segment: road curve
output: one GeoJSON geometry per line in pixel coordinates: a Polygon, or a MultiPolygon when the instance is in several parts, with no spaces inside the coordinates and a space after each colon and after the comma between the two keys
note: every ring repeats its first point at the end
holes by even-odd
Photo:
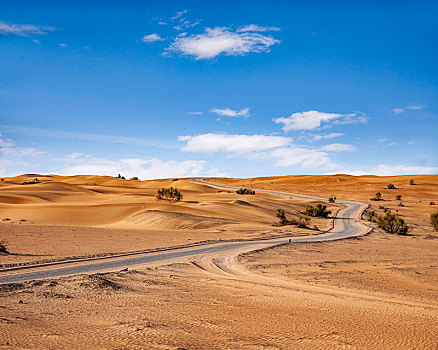
{"type": "MultiPolygon", "coordinates": [[[[149,253],[143,253],[132,256],[112,256],[94,261],[68,261],[51,265],[38,266],[15,269],[7,271],[0,271],[0,284],[15,283],[39,279],[54,278],[64,276],[88,273],[116,271],[127,267],[156,266],[179,262],[191,261],[201,256],[211,259],[226,252],[234,256],[241,253],[290,242],[316,242],[334,240],[358,236],[366,234],[370,228],[359,222],[360,215],[367,205],[355,202],[337,201],[344,205],[334,220],[333,228],[321,234],[269,240],[233,242],[220,242],[201,247],[196,247],[170,250],[165,252],[149,253]]],[[[259,192],[325,201],[325,199],[288,193],[264,190],[257,190],[259,192]]],[[[191,181],[219,188],[235,189],[227,186],[212,184],[200,179],[192,179],[191,181]]]]}

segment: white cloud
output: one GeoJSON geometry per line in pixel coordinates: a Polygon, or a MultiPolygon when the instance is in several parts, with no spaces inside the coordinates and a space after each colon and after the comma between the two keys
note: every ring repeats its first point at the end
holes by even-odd
{"type": "Polygon", "coordinates": [[[186,112],[186,114],[191,115],[201,115],[204,113],[199,111],[195,111],[193,112],[186,112]]]}
{"type": "Polygon", "coordinates": [[[188,11],[186,8],[185,10],[179,11],[176,12],[175,16],[169,18],[173,21],[180,18],[181,17],[185,14],[189,12],[188,11]]]}
{"type": "Polygon", "coordinates": [[[159,34],[155,33],[152,34],[143,36],[142,41],[148,43],[159,41],[163,41],[164,40],[159,34]]]}
{"type": "Polygon", "coordinates": [[[372,175],[385,176],[406,175],[429,174],[438,174],[438,167],[413,166],[403,165],[391,165],[382,164],[367,169],[361,170],[341,169],[327,174],[339,174],[341,173],[353,175],[372,175]]]}
{"type": "Polygon", "coordinates": [[[261,26],[254,24],[248,24],[250,25],[245,25],[240,27],[235,31],[238,32],[259,32],[276,31],[280,31],[280,28],[276,27],[261,26]]]}
{"type": "Polygon", "coordinates": [[[228,176],[216,169],[207,168],[205,162],[201,160],[194,160],[174,161],[176,160],[164,161],[156,158],[144,159],[134,158],[111,160],[103,158],[96,158],[89,155],[76,153],[64,157],[65,166],[54,171],[62,175],[90,174],[114,176],[119,173],[127,177],[137,176],[141,179],[152,179],[161,178],[207,176],[228,176]]]}
{"type": "Polygon", "coordinates": [[[13,24],[2,21],[0,21],[0,35],[17,35],[21,36],[40,35],[48,34],[50,32],[56,30],[56,28],[49,26],[45,26],[25,24],[13,24]]]}
{"type": "Polygon", "coordinates": [[[16,147],[14,142],[11,140],[2,138],[2,134],[0,132],[0,155],[11,158],[20,157],[36,157],[45,154],[45,151],[40,151],[34,148],[22,147],[16,147]]]}
{"type": "Polygon", "coordinates": [[[272,45],[279,43],[274,37],[253,32],[245,32],[239,33],[231,31],[230,28],[220,27],[214,28],[207,28],[204,34],[182,35],[176,37],[173,43],[169,46],[168,50],[178,52],[187,55],[194,56],[196,60],[203,59],[211,59],[221,54],[230,55],[244,55],[251,52],[269,52],[272,45]]]}
{"type": "Polygon", "coordinates": [[[273,150],[268,153],[268,157],[277,159],[275,165],[284,167],[289,166],[299,166],[303,169],[317,169],[315,168],[324,169],[331,169],[335,166],[331,162],[327,153],[322,151],[312,149],[304,147],[296,146],[290,146],[292,147],[278,148],[273,150]]]}
{"type": "Polygon", "coordinates": [[[324,151],[333,152],[351,152],[357,149],[353,146],[348,144],[335,143],[333,144],[326,145],[320,148],[324,151]]]}
{"type": "Polygon", "coordinates": [[[391,110],[394,114],[398,114],[402,113],[406,110],[422,110],[424,107],[425,106],[411,105],[406,107],[400,108],[395,108],[391,110]]]}
{"type": "Polygon", "coordinates": [[[403,112],[405,110],[401,108],[395,108],[391,110],[394,114],[399,114],[403,112]]]}
{"type": "Polygon", "coordinates": [[[313,136],[312,140],[316,141],[328,139],[330,139],[342,136],[345,135],[342,133],[332,133],[328,134],[318,135],[313,136]]]}
{"type": "Polygon", "coordinates": [[[63,43],[61,43],[59,44],[57,45],[63,48],[67,47],[67,44],[63,43]]]}
{"type": "Polygon", "coordinates": [[[416,106],[412,105],[412,106],[405,107],[405,109],[414,110],[420,110],[424,108],[423,106],[416,106]]]}
{"type": "Polygon", "coordinates": [[[311,130],[320,127],[322,123],[327,123],[331,122],[334,124],[346,124],[364,122],[367,120],[366,116],[357,112],[351,114],[347,114],[327,113],[312,110],[307,112],[294,113],[290,116],[286,118],[282,117],[278,118],[274,118],[273,121],[278,124],[285,124],[282,128],[285,133],[292,130],[311,130]]]}
{"type": "Polygon", "coordinates": [[[240,110],[234,110],[229,108],[221,109],[215,108],[210,110],[211,113],[214,113],[220,116],[233,117],[249,117],[249,108],[245,108],[240,110]]]}
{"type": "Polygon", "coordinates": [[[178,140],[187,144],[181,150],[188,152],[196,152],[209,153],[222,152],[238,154],[244,154],[268,150],[289,145],[293,141],[289,138],[278,136],[252,135],[226,134],[209,133],[193,136],[180,136],[178,140]]]}

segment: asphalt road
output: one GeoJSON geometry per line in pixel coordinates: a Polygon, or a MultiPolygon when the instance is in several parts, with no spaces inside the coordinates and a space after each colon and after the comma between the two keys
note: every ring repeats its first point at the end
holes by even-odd
{"type": "MultiPolygon", "coordinates": [[[[334,220],[334,227],[325,233],[321,234],[302,237],[286,238],[270,240],[237,242],[221,242],[197,248],[183,248],[157,253],[143,253],[128,257],[121,257],[113,256],[95,261],[71,262],[59,263],[47,266],[39,266],[31,267],[9,271],[0,272],[0,284],[14,283],[40,279],[52,278],[70,275],[101,272],[108,271],[116,271],[124,268],[136,266],[161,265],[183,260],[188,260],[200,255],[235,250],[253,250],[263,247],[287,243],[291,240],[293,242],[316,242],[347,238],[357,236],[366,233],[368,228],[356,221],[365,205],[360,203],[352,202],[338,201],[346,207],[339,211],[338,215],[334,220]]],[[[273,191],[261,190],[257,190],[260,192],[325,201],[325,199],[301,195],[273,191]]],[[[197,179],[193,179],[194,182],[203,183],[212,186],[222,188],[233,189],[229,187],[213,184],[197,179]]]]}

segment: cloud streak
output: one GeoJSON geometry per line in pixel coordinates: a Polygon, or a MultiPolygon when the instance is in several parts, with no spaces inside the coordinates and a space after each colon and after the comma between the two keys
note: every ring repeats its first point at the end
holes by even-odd
{"type": "Polygon", "coordinates": [[[40,35],[44,35],[56,30],[56,28],[51,26],[36,25],[28,24],[16,24],[8,23],[0,20],[0,35],[16,35],[21,36],[40,35]]]}
{"type": "Polygon", "coordinates": [[[215,108],[210,110],[211,113],[214,113],[220,116],[233,117],[249,117],[249,108],[245,108],[240,110],[235,110],[228,108],[221,109],[215,108]]]}

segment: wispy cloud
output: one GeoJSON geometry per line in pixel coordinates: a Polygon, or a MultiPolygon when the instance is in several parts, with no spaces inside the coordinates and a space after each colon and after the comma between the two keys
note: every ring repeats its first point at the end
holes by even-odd
{"type": "Polygon", "coordinates": [[[412,105],[401,108],[395,108],[391,110],[392,112],[393,113],[397,115],[398,114],[400,114],[406,111],[407,110],[420,110],[424,109],[424,106],[415,105],[412,105]]]}
{"type": "Polygon", "coordinates": [[[337,174],[341,173],[353,175],[369,175],[367,174],[382,176],[408,175],[427,174],[438,174],[438,167],[417,166],[403,165],[394,165],[380,164],[375,167],[371,167],[369,168],[356,170],[352,169],[343,169],[341,168],[327,174],[337,174]]]}
{"type": "Polygon", "coordinates": [[[250,24],[248,25],[241,26],[235,31],[238,32],[259,32],[276,31],[280,31],[280,28],[271,26],[261,26],[254,24],[250,24]]]}
{"type": "Polygon", "coordinates": [[[221,54],[237,56],[247,54],[253,52],[257,53],[270,51],[270,47],[281,42],[270,35],[264,35],[254,32],[237,32],[225,27],[217,27],[215,28],[206,28],[205,32],[201,34],[187,35],[180,35],[176,37],[167,50],[177,52],[186,55],[194,56],[196,60],[205,59],[211,59],[221,54]]]}
{"type": "Polygon", "coordinates": [[[295,113],[288,117],[273,118],[273,121],[278,124],[283,124],[282,131],[287,132],[293,130],[310,130],[319,128],[324,123],[342,124],[361,123],[366,122],[367,118],[364,114],[357,112],[349,114],[326,113],[313,110],[310,111],[295,113]]]}
{"type": "Polygon", "coordinates": [[[175,16],[169,18],[173,21],[176,20],[180,18],[185,14],[189,12],[188,11],[186,8],[185,10],[179,11],[176,12],[175,16]]]}
{"type": "Polygon", "coordinates": [[[169,142],[165,142],[158,140],[133,137],[129,137],[114,135],[109,135],[66,131],[50,129],[26,127],[20,126],[0,125],[1,129],[16,133],[38,137],[69,139],[76,139],[90,141],[111,143],[132,145],[137,146],[169,148],[171,149],[179,147],[177,145],[169,142]]]}
{"type": "Polygon", "coordinates": [[[240,110],[235,110],[228,108],[221,109],[215,108],[211,109],[210,112],[213,113],[214,113],[220,116],[233,117],[249,117],[249,109],[248,107],[240,110]]]}
{"type": "Polygon", "coordinates": [[[22,147],[17,147],[14,141],[10,139],[5,139],[0,132],[0,155],[11,158],[20,157],[36,157],[45,154],[45,152],[38,150],[34,148],[22,147]]]}
{"type": "Polygon", "coordinates": [[[186,112],[186,114],[191,115],[201,115],[204,113],[199,111],[198,111],[195,111],[191,112],[186,112]]]}
{"type": "Polygon", "coordinates": [[[16,24],[8,23],[0,20],[0,35],[15,35],[22,36],[39,35],[43,35],[56,30],[56,28],[51,26],[38,25],[26,24],[16,24]]]}
{"type": "Polygon", "coordinates": [[[148,43],[159,41],[163,41],[164,40],[159,34],[155,33],[151,34],[143,36],[142,41],[148,43]]]}
{"type": "Polygon", "coordinates": [[[356,147],[353,146],[349,144],[335,143],[327,145],[326,145],[320,148],[323,150],[329,152],[351,152],[356,150],[356,147]]]}
{"type": "Polygon", "coordinates": [[[312,138],[313,141],[317,141],[339,137],[345,135],[342,133],[328,133],[330,134],[314,135],[312,138]]]}
{"type": "Polygon", "coordinates": [[[245,154],[253,152],[262,151],[284,146],[291,144],[292,140],[289,138],[278,136],[252,135],[207,133],[194,136],[179,136],[178,140],[187,143],[182,147],[182,151],[189,152],[211,153],[220,152],[240,154],[245,154]]]}

